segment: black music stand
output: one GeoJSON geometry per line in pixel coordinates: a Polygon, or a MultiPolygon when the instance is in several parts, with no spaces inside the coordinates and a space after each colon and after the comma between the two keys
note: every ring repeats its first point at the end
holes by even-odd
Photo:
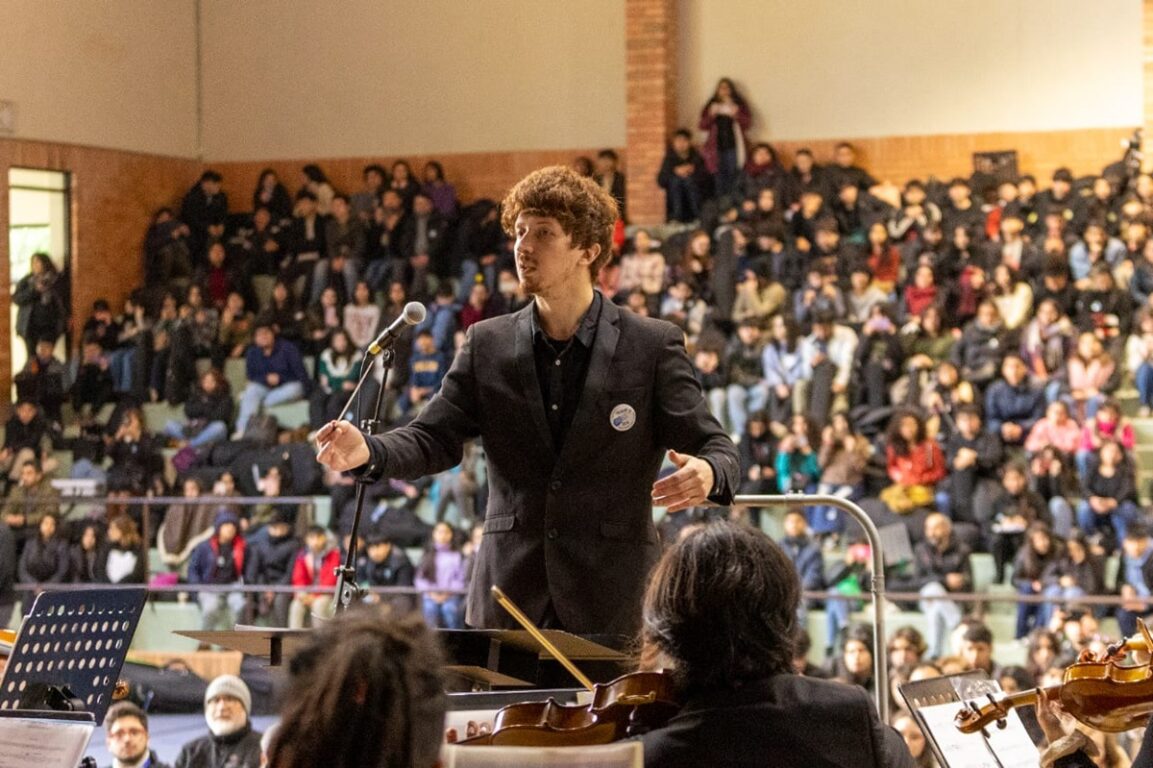
{"type": "Polygon", "coordinates": [[[4,676],[0,682],[0,712],[12,710],[87,713],[99,726],[113,700],[113,693],[147,596],[147,589],[93,589],[41,593],[23,622],[4,676]]]}

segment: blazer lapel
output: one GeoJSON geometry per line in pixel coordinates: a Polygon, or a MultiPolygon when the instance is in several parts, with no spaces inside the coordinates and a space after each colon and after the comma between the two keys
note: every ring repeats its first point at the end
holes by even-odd
{"type": "Polygon", "coordinates": [[[563,461],[582,444],[586,449],[599,450],[599,446],[591,444],[588,440],[575,439],[589,434],[589,430],[595,427],[594,418],[599,400],[606,390],[612,363],[619,338],[619,314],[621,310],[607,298],[603,298],[594,346],[579,403],[562,450],[560,460],[563,461]]]}
{"type": "Polygon", "coordinates": [[[520,312],[516,322],[515,353],[521,386],[525,399],[525,403],[536,429],[540,442],[550,457],[555,457],[555,449],[546,416],[539,382],[536,371],[533,348],[531,314],[533,308],[531,304],[520,312]]]}

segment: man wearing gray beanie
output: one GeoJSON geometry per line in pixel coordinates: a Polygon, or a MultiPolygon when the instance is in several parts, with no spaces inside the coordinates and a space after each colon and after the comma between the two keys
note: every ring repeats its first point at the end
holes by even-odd
{"type": "Polygon", "coordinates": [[[251,706],[251,694],[246,684],[238,676],[223,675],[214,679],[207,688],[205,696],[205,718],[210,733],[184,744],[175,762],[175,768],[259,768],[261,752],[260,745],[261,734],[252,729],[249,717],[251,706]]]}

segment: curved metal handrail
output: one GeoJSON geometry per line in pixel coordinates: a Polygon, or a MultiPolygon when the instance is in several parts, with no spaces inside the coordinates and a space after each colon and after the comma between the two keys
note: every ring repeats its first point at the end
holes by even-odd
{"type": "Polygon", "coordinates": [[[873,521],[863,509],[852,501],[834,495],[793,493],[785,495],[739,495],[734,498],[732,506],[778,506],[801,507],[831,506],[845,511],[861,525],[870,543],[872,560],[872,574],[870,591],[873,599],[874,627],[874,690],[877,709],[882,720],[887,722],[889,705],[889,691],[888,670],[885,649],[884,561],[879,532],[873,521]]]}

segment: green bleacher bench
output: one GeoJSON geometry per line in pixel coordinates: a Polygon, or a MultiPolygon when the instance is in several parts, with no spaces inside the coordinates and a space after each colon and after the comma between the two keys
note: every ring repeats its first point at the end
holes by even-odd
{"type": "Polygon", "coordinates": [[[279,405],[264,407],[264,413],[275,416],[281,429],[293,429],[309,425],[309,402],[304,399],[279,405]]]}
{"type": "Polygon", "coordinates": [[[151,601],[145,606],[131,646],[135,650],[180,652],[197,650],[197,641],[175,634],[176,631],[202,629],[201,609],[197,602],[173,602],[151,601]]]}

